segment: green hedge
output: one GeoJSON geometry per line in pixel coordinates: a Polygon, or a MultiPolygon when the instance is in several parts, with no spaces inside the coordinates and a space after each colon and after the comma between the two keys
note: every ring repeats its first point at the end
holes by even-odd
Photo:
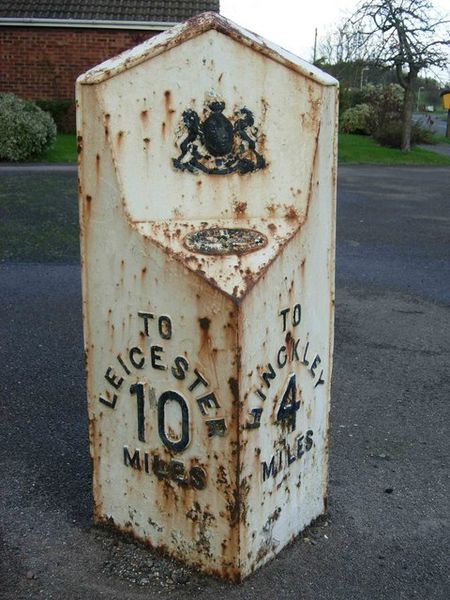
{"type": "Polygon", "coordinates": [[[57,131],[56,125],[50,114],[45,112],[34,103],[22,99],[11,93],[0,93],[0,160],[18,161],[25,160],[42,154],[50,147],[55,140],[57,131]]]}
{"type": "Polygon", "coordinates": [[[59,133],[75,133],[76,129],[75,118],[75,102],[71,99],[55,100],[43,99],[39,99],[34,102],[43,110],[50,113],[56,124],[59,133]]]}

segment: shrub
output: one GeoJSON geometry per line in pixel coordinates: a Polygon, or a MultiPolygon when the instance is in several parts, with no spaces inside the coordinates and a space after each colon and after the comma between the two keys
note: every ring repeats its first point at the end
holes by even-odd
{"type": "Polygon", "coordinates": [[[363,93],[364,102],[370,105],[373,111],[371,124],[370,128],[372,133],[383,128],[385,123],[401,119],[403,109],[404,91],[398,84],[390,84],[386,86],[370,84],[364,88],[363,93]]]}
{"type": "Polygon", "coordinates": [[[39,108],[35,103],[24,100],[11,93],[0,93],[0,159],[15,161],[25,160],[31,157],[40,155],[48,149],[56,138],[56,126],[51,116],[39,108]]]}
{"type": "MultiPolygon", "coordinates": [[[[381,145],[399,149],[401,148],[402,136],[402,122],[398,120],[393,120],[391,121],[385,121],[381,127],[373,133],[373,138],[381,145]]],[[[426,143],[433,143],[432,134],[428,131],[416,123],[414,123],[412,127],[411,136],[411,144],[426,143]]]]}
{"type": "MultiPolygon", "coordinates": [[[[354,93],[361,95],[364,102],[346,110],[342,115],[340,126],[341,132],[370,135],[381,145],[396,148],[401,148],[402,134],[402,118],[404,98],[404,89],[397,84],[390,84],[386,86],[369,84],[360,92],[358,91],[354,93]]],[[[433,137],[430,131],[413,122],[411,133],[411,144],[426,143],[433,143],[433,137]]]]}
{"type": "Polygon", "coordinates": [[[363,92],[359,90],[356,90],[344,87],[341,87],[339,91],[339,113],[340,119],[344,113],[347,109],[355,107],[357,105],[365,103],[363,96],[363,92]]]}
{"type": "Polygon", "coordinates": [[[362,90],[352,88],[348,92],[349,107],[353,107],[357,105],[367,103],[366,100],[364,89],[362,90]]]}
{"type": "Polygon", "coordinates": [[[342,116],[341,123],[341,131],[348,133],[352,133],[370,135],[374,135],[378,132],[386,132],[385,124],[390,124],[394,121],[401,120],[404,93],[402,88],[394,83],[387,86],[369,84],[361,91],[355,92],[362,101],[362,102],[345,111],[342,116]]]}
{"type": "Polygon", "coordinates": [[[346,110],[342,115],[341,119],[340,128],[343,133],[348,133],[368,135],[372,132],[373,110],[369,104],[360,104],[346,110]]]}
{"type": "Polygon", "coordinates": [[[402,125],[401,121],[387,121],[379,128],[373,132],[373,137],[380,145],[395,148],[401,148],[402,132],[402,125]]]}
{"type": "Polygon", "coordinates": [[[412,136],[411,141],[413,144],[417,144],[421,143],[426,144],[435,144],[436,142],[431,131],[425,128],[417,123],[413,123],[412,130],[412,136]]]}
{"type": "Polygon", "coordinates": [[[58,133],[75,133],[76,129],[75,118],[75,102],[70,99],[57,100],[39,99],[34,102],[43,110],[50,113],[56,124],[58,133]]]}

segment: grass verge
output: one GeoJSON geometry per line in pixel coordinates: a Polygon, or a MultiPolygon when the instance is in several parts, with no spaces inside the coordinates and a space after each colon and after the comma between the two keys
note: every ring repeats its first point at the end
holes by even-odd
{"type": "Polygon", "coordinates": [[[415,147],[408,153],[404,153],[399,150],[380,146],[371,137],[349,134],[340,134],[338,155],[339,163],[362,164],[406,165],[450,165],[450,158],[421,148],[415,147]]]}
{"type": "Polygon", "coordinates": [[[450,137],[447,137],[443,135],[434,134],[433,137],[433,141],[436,143],[443,143],[450,144],[450,137]]]}
{"type": "Polygon", "coordinates": [[[58,134],[54,145],[35,162],[52,163],[76,163],[77,159],[76,136],[73,134],[58,134]]]}
{"type": "MultiPolygon", "coordinates": [[[[398,150],[379,146],[371,137],[349,134],[339,134],[339,150],[338,157],[340,163],[363,164],[408,165],[450,165],[450,158],[425,149],[414,147],[408,155],[398,150]]],[[[53,147],[44,154],[37,162],[48,163],[63,163],[76,164],[77,159],[76,144],[76,136],[71,134],[59,134],[53,147]]],[[[450,143],[450,138],[435,135],[434,138],[437,143],[450,143]]]]}

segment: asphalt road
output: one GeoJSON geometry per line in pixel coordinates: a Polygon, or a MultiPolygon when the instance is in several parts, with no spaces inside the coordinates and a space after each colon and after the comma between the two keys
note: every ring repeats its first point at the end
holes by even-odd
{"type": "Polygon", "coordinates": [[[440,114],[430,113],[420,113],[416,112],[413,116],[414,120],[421,124],[425,128],[430,130],[434,133],[441,135],[446,135],[446,118],[440,114]]]}
{"type": "MultiPolygon", "coordinates": [[[[90,482],[82,353],[79,266],[77,264],[0,264],[0,365],[0,455],[2,478],[0,493],[0,598],[6,600],[35,599],[79,600],[165,598],[209,600],[212,596],[233,599],[445,599],[450,597],[449,473],[450,243],[450,168],[345,166],[339,171],[336,330],[332,412],[329,516],[241,585],[234,586],[188,571],[110,533],[92,527],[90,482]]],[[[76,193],[75,172],[58,173],[58,185],[48,187],[48,198],[56,197],[62,185],[76,193]]],[[[0,173],[0,183],[10,176],[28,178],[31,197],[40,177],[49,178],[49,173],[26,172],[0,173]]]]}

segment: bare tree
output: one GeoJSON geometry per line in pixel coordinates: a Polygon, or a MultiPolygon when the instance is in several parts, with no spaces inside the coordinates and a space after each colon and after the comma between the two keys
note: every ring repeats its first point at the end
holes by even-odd
{"type": "Polygon", "coordinates": [[[395,69],[398,82],[404,90],[404,101],[402,131],[402,150],[406,152],[410,151],[411,141],[412,121],[415,93],[419,72],[430,67],[442,68],[448,65],[449,59],[448,50],[450,46],[449,19],[438,13],[429,0],[365,0],[357,7],[356,11],[346,24],[346,31],[352,32],[354,52],[360,52],[364,49],[366,55],[373,64],[395,69]]]}
{"type": "Polygon", "coordinates": [[[366,59],[366,49],[361,39],[358,39],[357,33],[350,27],[350,23],[344,23],[335,30],[330,32],[323,38],[319,42],[318,54],[321,59],[328,64],[347,63],[357,61],[362,61],[366,59]]]}

